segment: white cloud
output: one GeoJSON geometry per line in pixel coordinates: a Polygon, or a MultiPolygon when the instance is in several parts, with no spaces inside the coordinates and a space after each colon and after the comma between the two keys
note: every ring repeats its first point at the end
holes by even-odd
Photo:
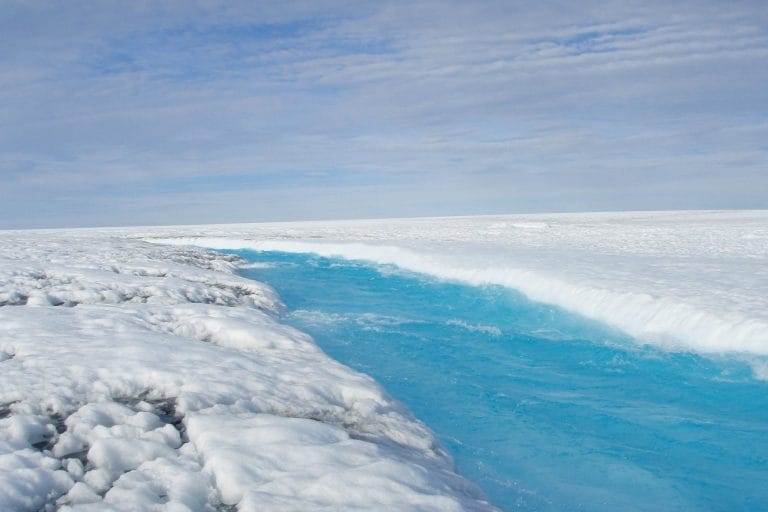
{"type": "Polygon", "coordinates": [[[296,4],[185,2],[154,5],[95,2],[61,6],[19,3],[5,5],[0,21],[6,49],[0,59],[4,101],[0,108],[0,198],[0,218],[5,226],[18,225],[25,214],[9,201],[24,196],[35,206],[41,226],[61,219],[45,208],[66,193],[76,224],[123,222],[99,204],[115,187],[137,199],[152,197],[142,215],[162,221],[175,190],[217,205],[223,197],[234,221],[276,217],[250,206],[248,191],[234,190],[247,182],[262,199],[310,193],[317,201],[295,201],[296,212],[275,208],[294,218],[328,217],[328,204],[349,190],[343,187],[383,187],[390,196],[386,205],[347,201],[346,215],[358,216],[617,207],[610,196],[634,195],[636,207],[768,207],[747,192],[767,188],[768,128],[760,113],[768,110],[764,86],[768,79],[768,17],[760,2],[630,3],[579,2],[554,5],[521,3],[389,3],[380,6],[327,2],[296,4]],[[313,172],[328,173],[328,182],[309,191],[301,177],[313,172]],[[637,184],[648,171],[660,177],[638,196],[637,184]],[[696,197],[680,192],[684,179],[695,180],[696,197]],[[498,198],[512,189],[516,199],[505,203],[498,198]],[[692,164],[706,180],[689,175],[692,164]]]}

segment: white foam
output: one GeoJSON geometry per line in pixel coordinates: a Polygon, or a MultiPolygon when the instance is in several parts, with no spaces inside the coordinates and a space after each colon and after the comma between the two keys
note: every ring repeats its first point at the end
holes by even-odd
{"type": "Polygon", "coordinates": [[[457,319],[453,319],[446,322],[447,324],[456,326],[464,329],[470,332],[475,332],[487,334],[498,337],[502,335],[502,331],[498,327],[480,324],[475,324],[469,323],[465,321],[457,319]]]}
{"type": "Polygon", "coordinates": [[[239,266],[240,269],[267,269],[275,267],[273,264],[262,262],[253,262],[251,263],[244,263],[239,266]]]}

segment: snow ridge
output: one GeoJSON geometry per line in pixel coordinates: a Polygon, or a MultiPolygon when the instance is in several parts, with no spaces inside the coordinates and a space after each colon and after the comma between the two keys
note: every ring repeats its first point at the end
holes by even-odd
{"type": "Polygon", "coordinates": [[[768,322],[735,314],[726,314],[700,310],[688,304],[661,297],[655,297],[643,292],[629,292],[604,289],[585,283],[575,283],[556,278],[539,271],[503,266],[478,266],[463,264],[443,255],[418,252],[400,247],[351,243],[313,243],[281,241],[258,241],[204,238],[169,240],[164,242],[204,246],[216,249],[236,249],[249,248],[257,250],[313,253],[324,256],[366,260],[380,264],[393,264],[403,269],[476,285],[500,285],[519,290],[534,300],[557,305],[617,327],[645,342],[653,343],[674,349],[691,349],[705,353],[740,352],[763,356],[768,355],[768,322]]]}
{"type": "Polygon", "coordinates": [[[326,357],[309,337],[275,320],[282,303],[269,287],[232,274],[240,259],[200,249],[157,246],[131,238],[86,231],[0,233],[0,509],[5,511],[44,510],[99,511],[110,510],[493,510],[474,485],[454,473],[451,460],[428,429],[370,379],[326,357]]]}
{"type": "Polygon", "coordinates": [[[696,211],[528,215],[319,222],[184,228],[172,232],[159,227],[143,231],[148,240],[225,249],[251,249],[312,253],[395,265],[404,269],[476,285],[495,284],[517,289],[536,301],[554,304],[619,328],[644,343],[651,343],[669,350],[689,350],[709,354],[732,354],[752,362],[757,377],[763,375],[768,349],[768,211],[696,211]]]}

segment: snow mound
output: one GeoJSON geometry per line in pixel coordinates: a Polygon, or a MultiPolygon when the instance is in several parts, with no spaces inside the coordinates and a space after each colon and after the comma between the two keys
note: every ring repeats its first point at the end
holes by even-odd
{"type": "Polygon", "coordinates": [[[233,275],[239,259],[200,249],[165,247],[91,231],[62,232],[8,232],[0,234],[0,506],[2,511],[51,510],[91,511],[156,510],[493,510],[474,486],[454,473],[451,459],[438,445],[433,434],[370,379],[326,357],[308,336],[278,322],[274,316],[282,306],[270,287],[233,275]]]}
{"type": "Polygon", "coordinates": [[[157,248],[144,248],[146,257],[127,262],[122,258],[122,251],[133,250],[123,242],[115,242],[103,259],[94,258],[78,248],[74,250],[63,241],[36,243],[36,248],[6,246],[4,253],[13,253],[13,257],[0,263],[0,306],[12,305],[71,306],[82,304],[100,304],[140,303],[161,304],[198,303],[232,306],[243,305],[273,310],[279,307],[279,301],[271,288],[260,283],[235,279],[223,272],[233,269],[236,259],[223,256],[215,257],[207,251],[170,251],[163,259],[151,259],[157,248]],[[26,252],[28,257],[21,260],[13,249],[26,252]]]}

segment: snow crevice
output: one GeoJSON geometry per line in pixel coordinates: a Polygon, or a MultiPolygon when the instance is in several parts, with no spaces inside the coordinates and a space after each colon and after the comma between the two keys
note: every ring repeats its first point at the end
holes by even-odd
{"type": "MultiPolygon", "coordinates": [[[[186,434],[184,415],[179,412],[176,397],[158,398],[155,391],[145,391],[133,396],[84,404],[67,415],[61,413],[37,414],[14,413],[9,404],[4,404],[0,427],[0,440],[14,445],[13,456],[21,466],[17,472],[28,470],[38,464],[40,476],[36,492],[26,496],[14,495],[6,491],[29,489],[30,482],[21,482],[22,475],[0,471],[0,481],[14,479],[0,493],[0,503],[5,506],[4,510],[70,510],[74,511],[146,509],[150,506],[165,505],[175,510],[227,511],[211,478],[203,473],[201,460],[186,434]],[[144,501],[125,501],[138,492],[144,501]]],[[[0,456],[4,468],[8,464],[10,453],[0,456]]]]}
{"type": "Polygon", "coordinates": [[[20,401],[16,400],[4,403],[0,403],[0,419],[4,419],[12,414],[12,406],[20,401]]]}

